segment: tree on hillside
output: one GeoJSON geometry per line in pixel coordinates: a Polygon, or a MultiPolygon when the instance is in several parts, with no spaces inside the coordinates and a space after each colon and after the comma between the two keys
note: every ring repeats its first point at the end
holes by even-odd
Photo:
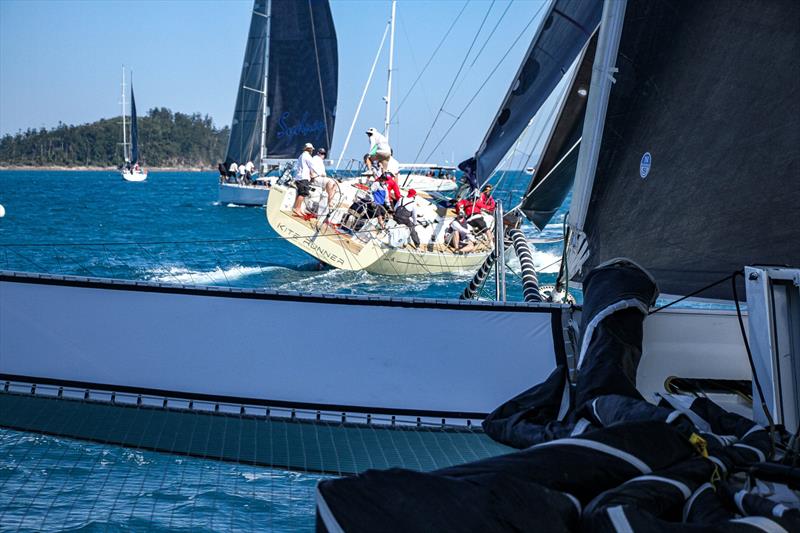
{"type": "MultiPolygon", "coordinates": [[[[43,128],[39,130],[31,129],[13,135],[7,134],[0,139],[0,165],[67,166],[116,166],[123,162],[121,139],[121,116],[109,119],[102,119],[90,124],[71,126],[59,122],[58,126],[50,130],[43,128]]],[[[218,161],[223,159],[229,135],[229,128],[216,129],[209,115],[175,113],[164,107],[150,109],[145,116],[139,119],[139,145],[143,164],[154,166],[171,166],[214,167],[218,161]]]]}

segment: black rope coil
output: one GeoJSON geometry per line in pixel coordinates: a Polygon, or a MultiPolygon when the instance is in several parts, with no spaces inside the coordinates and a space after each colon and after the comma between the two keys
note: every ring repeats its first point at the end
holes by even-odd
{"type": "Polygon", "coordinates": [[[539,288],[538,277],[536,273],[532,254],[526,238],[520,229],[514,228],[508,231],[508,235],[512,240],[515,252],[519,260],[522,274],[523,290],[523,297],[525,302],[542,302],[542,297],[539,288]]]}
{"type": "Polygon", "coordinates": [[[496,261],[498,256],[496,250],[493,250],[486,258],[468,285],[464,290],[458,299],[465,300],[473,299],[475,298],[496,261]]]}

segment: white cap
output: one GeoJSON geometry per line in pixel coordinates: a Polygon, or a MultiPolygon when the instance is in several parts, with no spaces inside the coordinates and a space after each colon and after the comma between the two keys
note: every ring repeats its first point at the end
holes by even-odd
{"type": "Polygon", "coordinates": [[[379,132],[377,132],[377,131],[374,127],[370,127],[366,132],[367,135],[371,135],[379,132]]]}
{"type": "Polygon", "coordinates": [[[310,143],[305,143],[304,147],[304,151],[307,150],[314,150],[314,148],[312,144],[310,143]]]}

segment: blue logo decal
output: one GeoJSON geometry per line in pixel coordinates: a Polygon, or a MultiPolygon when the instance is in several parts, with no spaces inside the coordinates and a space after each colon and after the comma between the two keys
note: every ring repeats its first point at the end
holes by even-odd
{"type": "Polygon", "coordinates": [[[325,123],[321,120],[309,121],[308,112],[303,113],[301,119],[291,125],[289,122],[290,112],[284,112],[280,117],[278,123],[279,129],[277,133],[277,138],[291,140],[299,135],[305,138],[315,138],[324,133],[325,129],[325,123]]]}
{"type": "Polygon", "coordinates": [[[640,175],[643,180],[648,176],[651,166],[652,160],[650,152],[645,152],[642,157],[640,163],[640,175]]]}

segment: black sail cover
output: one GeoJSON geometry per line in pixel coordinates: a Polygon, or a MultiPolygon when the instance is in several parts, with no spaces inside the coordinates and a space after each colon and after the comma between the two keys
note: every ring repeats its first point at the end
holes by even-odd
{"type": "Polygon", "coordinates": [[[338,87],[338,62],[337,39],[328,0],[255,0],[226,157],[226,163],[256,161],[260,159],[264,79],[267,49],[269,45],[269,69],[267,85],[268,115],[266,133],[266,152],[269,159],[287,159],[297,157],[306,142],[329,149],[334,126],[338,87]]]}
{"type": "Polygon", "coordinates": [[[536,171],[522,202],[521,211],[542,231],[561,205],[573,185],[579,151],[579,141],[582,131],[597,41],[596,32],[586,47],[548,142],[539,160],[536,171]]]}
{"type": "MultiPolygon", "coordinates": [[[[663,293],[683,296],[750,264],[800,264],[800,69],[800,3],[795,0],[753,1],[638,0],[628,2],[616,65],[619,70],[610,96],[594,185],[585,224],[591,254],[582,272],[621,254],[633,258],[653,274],[663,293]]],[[[732,299],[731,285],[726,283],[701,294],[707,298],[732,299]]]]}
{"type": "Polygon", "coordinates": [[[532,118],[556,87],[595,30],[599,22],[602,10],[602,0],[555,0],[541,27],[534,37],[510,88],[485,138],[475,156],[478,182],[482,183],[486,181],[512,146],[523,132],[532,118]]]}
{"type": "Polygon", "coordinates": [[[138,163],[139,158],[138,141],[138,126],[136,108],[133,86],[131,82],[131,159],[131,163],[134,164],[138,163]]]}

